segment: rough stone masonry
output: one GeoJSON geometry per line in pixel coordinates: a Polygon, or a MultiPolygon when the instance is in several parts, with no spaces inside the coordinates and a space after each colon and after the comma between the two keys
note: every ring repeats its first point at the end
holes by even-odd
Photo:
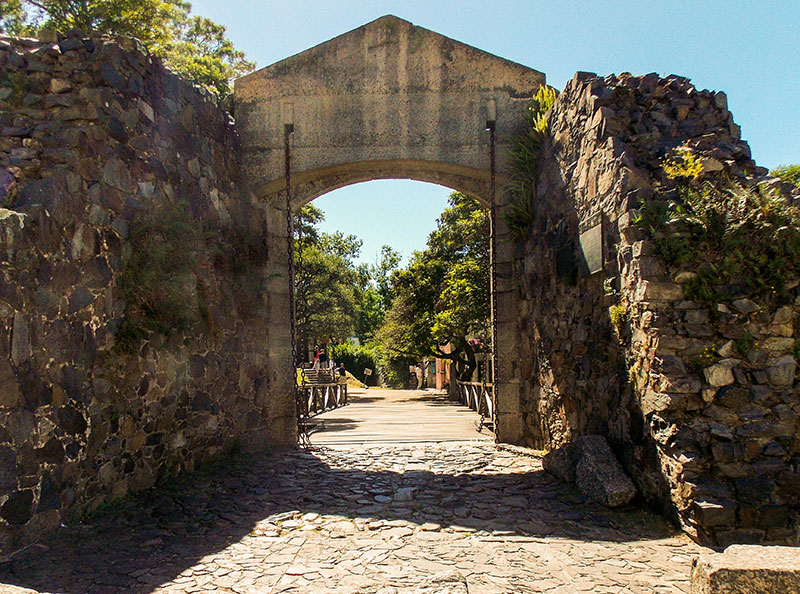
{"type": "Polygon", "coordinates": [[[293,412],[270,400],[271,365],[266,347],[266,220],[258,205],[247,201],[236,185],[235,132],[227,114],[128,41],[67,37],[55,43],[0,38],[0,319],[0,548],[4,553],[115,498],[153,486],[155,482],[240,446],[256,448],[293,439],[293,412]],[[139,300],[140,327],[130,322],[131,302],[139,300]],[[178,290],[179,300],[160,294],[159,290],[178,290]],[[153,286],[161,281],[177,283],[174,288],[153,286]],[[158,324],[180,326],[169,331],[158,324]]]}
{"type": "MultiPolygon", "coordinates": [[[[656,257],[653,243],[633,222],[633,211],[642,201],[674,190],[661,167],[670,150],[682,145],[691,149],[710,172],[717,172],[745,184],[763,180],[766,171],[755,166],[727,107],[725,94],[697,90],[685,77],[578,74],[566,85],[549,114],[552,135],[543,148],[539,167],[535,222],[523,250],[518,251],[513,275],[518,284],[518,334],[523,342],[517,362],[522,380],[528,445],[553,449],[586,434],[606,435],[645,499],[674,516],[689,533],[711,544],[743,543],[797,543],[800,502],[800,387],[796,358],[800,312],[800,279],[788,279],[785,289],[793,301],[770,309],[755,303],[744,284],[717,287],[728,299],[712,308],[684,297],[683,285],[691,278],[692,270],[669,269],[656,257]],[[601,239],[598,269],[589,271],[583,239],[595,232],[601,239]],[[614,329],[608,309],[615,304],[625,312],[624,322],[614,329]],[[707,364],[699,355],[713,353],[707,364]]],[[[785,192],[785,200],[798,204],[798,191],[776,188],[785,192]]]]}

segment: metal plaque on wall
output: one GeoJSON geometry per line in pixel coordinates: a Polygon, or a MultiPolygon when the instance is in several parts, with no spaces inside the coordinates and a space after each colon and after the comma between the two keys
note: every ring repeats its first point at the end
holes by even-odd
{"type": "Polygon", "coordinates": [[[602,221],[580,234],[579,240],[581,249],[581,263],[582,273],[590,275],[603,270],[602,221]]]}

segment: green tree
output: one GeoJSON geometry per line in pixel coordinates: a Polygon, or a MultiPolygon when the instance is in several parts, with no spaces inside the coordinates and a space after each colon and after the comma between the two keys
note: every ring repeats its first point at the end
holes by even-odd
{"type": "Polygon", "coordinates": [[[38,30],[52,30],[63,34],[75,28],[87,33],[127,36],[141,41],[149,51],[162,58],[167,66],[221,100],[230,95],[232,79],[254,70],[255,64],[246,60],[243,52],[236,50],[226,35],[225,27],[203,17],[191,15],[191,4],[183,0],[0,0],[0,25],[2,32],[16,35],[34,33],[38,30]]]}
{"type": "Polygon", "coordinates": [[[0,0],[0,33],[18,36],[30,35],[33,32],[29,22],[28,16],[22,5],[21,0],[0,0]]]}
{"type": "Polygon", "coordinates": [[[301,210],[295,226],[295,254],[297,267],[295,273],[296,309],[301,351],[305,352],[312,344],[321,340],[340,342],[352,336],[355,330],[358,306],[364,286],[367,282],[364,277],[365,272],[353,263],[360,253],[362,241],[353,235],[345,235],[339,232],[331,234],[321,233],[317,227],[324,219],[324,212],[312,205],[306,205],[301,210]]]}
{"type": "Polygon", "coordinates": [[[400,254],[387,245],[383,245],[381,249],[380,255],[376,263],[370,267],[370,274],[375,283],[375,287],[380,299],[380,304],[384,311],[388,310],[394,298],[394,292],[391,283],[391,278],[392,272],[398,268],[401,260],[400,254]]]}
{"type": "Polygon", "coordinates": [[[125,36],[135,38],[142,42],[152,51],[162,50],[178,34],[178,26],[188,18],[191,4],[180,0],[21,0],[22,6],[28,9],[32,25],[38,28],[64,33],[76,28],[86,33],[94,33],[125,36]]]}
{"type": "Polygon", "coordinates": [[[244,52],[235,48],[233,44],[226,36],[226,28],[204,17],[194,16],[178,22],[178,34],[166,45],[162,55],[167,65],[182,75],[210,92],[218,98],[225,98],[231,94],[231,81],[250,72],[255,68],[255,64],[247,60],[244,52]]]}
{"type": "Polygon", "coordinates": [[[784,181],[800,187],[800,164],[795,164],[793,165],[783,165],[775,168],[770,171],[770,174],[780,178],[784,181]]]}
{"type": "Polygon", "coordinates": [[[400,254],[385,244],[376,263],[367,267],[362,266],[360,270],[361,287],[356,315],[355,334],[364,343],[371,341],[384,321],[386,313],[390,307],[394,297],[391,281],[391,274],[399,265],[401,259],[400,254]]]}
{"type": "Polygon", "coordinates": [[[301,305],[297,308],[298,322],[303,334],[310,343],[325,339],[340,342],[353,335],[357,301],[354,269],[349,261],[335,254],[327,251],[319,244],[306,246],[302,258],[302,268],[303,286],[298,292],[298,296],[303,298],[301,305]]]}
{"type": "Polygon", "coordinates": [[[450,197],[448,208],[442,213],[436,230],[430,234],[425,251],[415,252],[407,269],[394,272],[391,278],[395,297],[386,317],[386,321],[377,334],[377,339],[389,353],[404,358],[439,357],[452,360],[456,365],[460,378],[466,379],[470,377],[476,365],[474,338],[480,343],[487,343],[490,335],[489,304],[488,253],[486,235],[488,224],[486,211],[475,199],[455,191],[450,197]],[[442,350],[448,343],[453,347],[451,353],[442,350]]]}

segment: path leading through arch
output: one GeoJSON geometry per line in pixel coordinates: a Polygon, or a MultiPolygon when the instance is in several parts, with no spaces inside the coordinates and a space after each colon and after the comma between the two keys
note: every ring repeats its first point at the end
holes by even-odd
{"type": "Polygon", "coordinates": [[[471,441],[494,442],[494,434],[484,428],[481,432],[476,431],[481,417],[475,412],[457,402],[450,401],[446,393],[432,390],[401,390],[372,388],[350,390],[347,406],[331,410],[315,417],[321,430],[311,436],[311,444],[323,446],[354,445],[372,443],[394,444],[420,442],[444,442],[471,441]]]}
{"type": "MultiPolygon", "coordinates": [[[[663,519],[637,508],[609,511],[544,472],[537,452],[479,441],[353,442],[230,459],[124,502],[82,524],[66,527],[41,545],[32,546],[0,566],[0,592],[17,594],[200,593],[483,594],[542,592],[661,593],[688,592],[691,558],[704,549],[666,525],[663,519]]],[[[412,407],[425,407],[424,392],[405,391],[412,407]]],[[[439,404],[439,415],[459,416],[459,407],[439,404]]],[[[382,407],[402,406],[398,394],[387,394],[382,407]]],[[[427,428],[431,439],[448,437],[427,428]]],[[[332,413],[358,415],[344,409],[332,413]]]]}

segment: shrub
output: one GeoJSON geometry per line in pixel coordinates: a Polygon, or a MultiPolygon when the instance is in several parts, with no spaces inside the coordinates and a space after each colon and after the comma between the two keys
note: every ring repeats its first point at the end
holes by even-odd
{"type": "Polygon", "coordinates": [[[554,88],[542,85],[538,90],[529,107],[530,121],[528,131],[514,142],[509,150],[508,169],[511,182],[505,189],[509,196],[508,204],[502,216],[516,240],[525,240],[534,218],[534,204],[536,184],[536,170],[541,144],[549,132],[549,126],[545,115],[555,101],[557,94],[554,88]]]}
{"type": "Polygon", "coordinates": [[[622,331],[623,327],[628,318],[627,308],[621,304],[617,304],[609,307],[609,315],[612,326],[613,326],[619,335],[622,331]]]}
{"type": "Polygon", "coordinates": [[[209,305],[209,287],[206,280],[206,272],[212,266],[227,279],[239,316],[249,316],[263,292],[263,277],[253,273],[253,267],[263,260],[265,251],[262,235],[239,229],[204,228],[191,218],[189,207],[167,205],[158,209],[148,218],[137,219],[131,226],[129,235],[130,255],[125,261],[119,280],[120,293],[126,304],[125,316],[119,323],[116,334],[116,350],[125,353],[135,352],[143,340],[153,333],[169,336],[174,332],[186,330],[199,321],[204,323],[206,332],[213,331],[209,305]]]}
{"type": "Polygon", "coordinates": [[[117,349],[128,352],[135,350],[139,342],[151,332],[169,335],[172,331],[184,329],[198,318],[195,297],[197,256],[201,248],[201,237],[195,226],[191,224],[185,211],[174,207],[162,209],[150,220],[138,220],[132,225],[129,236],[131,254],[124,267],[120,279],[119,286],[126,305],[125,317],[118,330],[117,349]]]}
{"type": "Polygon", "coordinates": [[[687,149],[678,150],[676,154],[673,158],[665,159],[662,165],[664,170],[668,176],[673,179],[683,179],[689,181],[697,180],[704,171],[703,165],[691,151],[687,149]]]}
{"type": "Polygon", "coordinates": [[[800,187],[800,165],[795,164],[793,165],[782,165],[770,171],[770,174],[779,178],[786,182],[794,185],[800,187]]]}
{"type": "Polygon", "coordinates": [[[330,346],[330,356],[337,363],[344,363],[346,369],[360,381],[368,385],[375,385],[379,369],[378,363],[376,355],[372,349],[366,346],[353,344],[348,342],[344,342],[330,346]],[[372,369],[373,373],[371,381],[364,374],[364,368],[372,369]]]}
{"type": "Polygon", "coordinates": [[[800,209],[793,207],[783,196],[755,187],[746,187],[724,178],[697,184],[679,180],[677,190],[664,198],[645,201],[641,206],[635,219],[654,240],[657,254],[669,265],[691,267],[699,274],[686,285],[686,295],[701,302],[712,303],[722,300],[718,288],[726,284],[745,284],[753,296],[780,302],[785,301],[784,284],[790,278],[800,276],[800,209]]]}

